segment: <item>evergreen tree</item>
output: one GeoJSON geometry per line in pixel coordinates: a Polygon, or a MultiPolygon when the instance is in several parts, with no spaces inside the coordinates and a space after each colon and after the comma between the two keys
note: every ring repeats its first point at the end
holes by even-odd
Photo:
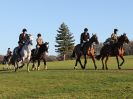
{"type": "Polygon", "coordinates": [[[65,59],[67,54],[71,53],[73,51],[74,45],[74,40],[75,42],[74,38],[73,34],[72,34],[66,24],[65,26],[65,23],[62,23],[59,28],[59,30],[57,30],[58,34],[57,32],[56,41],[57,45],[55,45],[56,49],[55,49],[57,53],[60,53],[58,54],[63,55],[64,61],[65,59]]]}

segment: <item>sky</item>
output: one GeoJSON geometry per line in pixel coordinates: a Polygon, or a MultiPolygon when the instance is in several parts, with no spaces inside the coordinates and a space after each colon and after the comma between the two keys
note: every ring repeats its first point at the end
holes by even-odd
{"type": "Polygon", "coordinates": [[[34,39],[34,44],[32,48],[35,48],[36,42],[35,43],[36,39],[38,33],[41,33],[43,38],[45,42],[49,42],[49,55],[58,55],[55,51],[55,39],[57,32],[58,29],[63,22],[68,26],[71,32],[74,36],[75,42],[77,45],[80,41],[80,34],[83,32],[84,28],[88,28],[90,35],[92,35],[92,33],[96,33],[100,42],[104,42],[110,36],[113,31],[114,28],[118,28],[118,35],[122,35],[125,31],[130,40],[133,40],[133,0],[0,0],[0,54],[5,55],[7,50],[9,47],[13,50],[17,45],[19,35],[22,31],[23,28],[26,28],[28,33],[33,35],[34,39]]]}

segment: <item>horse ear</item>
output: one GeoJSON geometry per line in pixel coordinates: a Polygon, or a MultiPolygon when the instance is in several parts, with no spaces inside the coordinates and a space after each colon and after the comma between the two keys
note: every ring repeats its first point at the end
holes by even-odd
{"type": "Polygon", "coordinates": [[[126,33],[123,33],[123,35],[126,35],[126,33]]]}

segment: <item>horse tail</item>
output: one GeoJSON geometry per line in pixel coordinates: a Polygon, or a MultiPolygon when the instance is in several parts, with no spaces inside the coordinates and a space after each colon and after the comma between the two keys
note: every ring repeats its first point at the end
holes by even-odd
{"type": "Polygon", "coordinates": [[[96,58],[98,60],[102,59],[101,58],[101,55],[96,55],[95,59],[96,58]]]}

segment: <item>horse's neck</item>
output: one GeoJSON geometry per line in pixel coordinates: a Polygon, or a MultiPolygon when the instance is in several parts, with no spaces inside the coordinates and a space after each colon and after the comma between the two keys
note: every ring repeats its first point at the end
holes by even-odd
{"type": "Polygon", "coordinates": [[[121,37],[120,39],[119,37],[117,44],[119,46],[123,46],[124,42],[121,37]]]}
{"type": "Polygon", "coordinates": [[[31,45],[29,44],[27,45],[25,44],[22,49],[25,50],[29,51],[30,50],[31,52],[31,45]]]}
{"type": "Polygon", "coordinates": [[[94,40],[90,39],[87,44],[87,48],[91,47],[92,43],[93,45],[93,41],[94,40]]]}

